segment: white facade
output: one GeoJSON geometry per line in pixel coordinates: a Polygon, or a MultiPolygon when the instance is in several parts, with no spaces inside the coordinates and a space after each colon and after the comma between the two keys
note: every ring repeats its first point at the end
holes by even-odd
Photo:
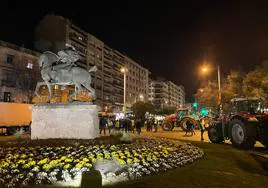
{"type": "Polygon", "coordinates": [[[178,86],[172,82],[171,81],[167,81],[164,79],[159,78],[155,80],[151,80],[149,84],[149,101],[157,108],[162,108],[160,109],[167,108],[177,108],[184,107],[185,105],[185,94],[184,87],[182,86],[178,86]]]}

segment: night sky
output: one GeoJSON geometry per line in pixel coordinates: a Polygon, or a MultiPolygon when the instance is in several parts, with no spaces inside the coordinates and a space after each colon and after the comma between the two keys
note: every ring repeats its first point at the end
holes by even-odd
{"type": "Polygon", "coordinates": [[[230,1],[218,1],[223,3],[215,3],[216,1],[191,1],[173,4],[162,1],[162,3],[149,3],[134,1],[136,3],[115,3],[115,1],[102,1],[104,4],[98,4],[88,1],[90,5],[87,5],[73,1],[72,9],[68,9],[62,10],[58,8],[43,10],[24,8],[13,4],[5,7],[2,4],[0,15],[1,24],[0,39],[6,41],[19,45],[23,45],[28,48],[32,48],[33,44],[35,27],[40,19],[47,13],[52,13],[61,15],[72,20],[77,26],[94,35],[113,48],[127,55],[151,71],[153,76],[161,76],[179,85],[181,84],[185,86],[187,99],[192,101],[192,96],[195,92],[200,82],[200,76],[198,76],[198,67],[206,57],[209,47],[212,47],[213,61],[213,66],[220,64],[223,75],[232,69],[241,68],[246,71],[261,63],[263,60],[268,59],[268,5],[264,3],[260,4],[250,3],[225,3],[230,1]]]}

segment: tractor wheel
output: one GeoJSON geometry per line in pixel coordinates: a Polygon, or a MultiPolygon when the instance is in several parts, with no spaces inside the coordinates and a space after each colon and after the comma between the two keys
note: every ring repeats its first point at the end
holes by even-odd
{"type": "Polygon", "coordinates": [[[212,125],[207,128],[209,140],[213,143],[223,143],[224,139],[222,132],[222,130],[221,123],[217,123],[217,124],[212,125]]]}
{"type": "Polygon", "coordinates": [[[235,145],[233,146],[245,149],[249,149],[253,148],[255,144],[256,134],[256,129],[254,125],[255,124],[253,124],[246,122],[245,123],[240,120],[236,119],[235,119],[231,121],[230,128],[230,134],[232,145],[235,145]]]}
{"type": "Polygon", "coordinates": [[[169,123],[165,123],[162,125],[162,129],[165,131],[172,131],[174,127],[173,123],[171,122],[167,122],[169,123]]]}
{"type": "Polygon", "coordinates": [[[191,121],[192,122],[194,123],[196,129],[197,125],[198,127],[198,122],[195,120],[191,118],[187,117],[183,118],[180,122],[180,126],[184,132],[185,131],[187,130],[187,122],[191,121]]]}

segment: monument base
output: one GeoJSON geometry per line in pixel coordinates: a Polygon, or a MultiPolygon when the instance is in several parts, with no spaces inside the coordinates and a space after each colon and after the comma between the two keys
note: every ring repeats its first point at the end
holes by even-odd
{"type": "Polygon", "coordinates": [[[32,109],[31,139],[85,139],[93,139],[99,137],[99,120],[98,116],[99,106],[85,103],[86,104],[80,103],[82,104],[42,104],[34,105],[32,109]]]}

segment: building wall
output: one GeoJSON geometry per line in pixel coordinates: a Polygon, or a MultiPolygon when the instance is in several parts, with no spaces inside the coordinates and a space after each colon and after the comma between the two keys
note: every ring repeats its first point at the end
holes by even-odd
{"type": "Polygon", "coordinates": [[[31,90],[32,86],[36,85],[37,81],[41,79],[38,62],[37,60],[39,55],[38,53],[3,41],[0,41],[0,101],[11,102],[29,102],[26,92],[31,90]]]}
{"type": "Polygon", "coordinates": [[[133,103],[135,103],[137,101],[144,101],[144,102],[148,101],[148,77],[149,73],[148,69],[145,68],[141,66],[131,59],[127,57],[126,58],[126,66],[127,70],[126,79],[127,79],[126,84],[126,88],[127,94],[126,99],[127,103],[127,107],[131,107],[133,103]]]}
{"type": "Polygon", "coordinates": [[[78,50],[81,57],[81,61],[80,65],[88,69],[95,65],[97,66],[98,70],[95,74],[92,74],[93,81],[92,85],[96,91],[97,99],[97,103],[105,109],[111,111],[122,111],[123,107],[123,95],[124,91],[123,84],[123,75],[120,71],[121,67],[129,66],[131,71],[131,75],[128,75],[128,79],[135,79],[135,84],[127,80],[127,84],[133,88],[131,97],[127,97],[127,101],[129,105],[132,105],[133,99],[140,95],[142,95],[146,101],[148,90],[148,79],[149,71],[138,64],[126,56],[116,50],[111,48],[98,39],[94,36],[84,31],[76,26],[70,21],[60,16],[50,15],[46,15],[40,22],[36,28],[36,37],[35,48],[41,52],[47,50],[51,50],[55,53],[64,47],[65,43],[70,43],[78,50]]]}
{"type": "Polygon", "coordinates": [[[178,86],[172,82],[166,80],[162,78],[157,78],[156,80],[152,80],[150,81],[149,90],[149,101],[157,108],[162,108],[160,109],[167,108],[175,108],[184,107],[185,105],[185,96],[184,87],[182,86],[178,86]]]}
{"type": "Polygon", "coordinates": [[[169,91],[167,82],[163,80],[157,79],[159,80],[151,80],[149,84],[149,100],[155,107],[161,109],[170,107],[169,106],[169,91]]]}

